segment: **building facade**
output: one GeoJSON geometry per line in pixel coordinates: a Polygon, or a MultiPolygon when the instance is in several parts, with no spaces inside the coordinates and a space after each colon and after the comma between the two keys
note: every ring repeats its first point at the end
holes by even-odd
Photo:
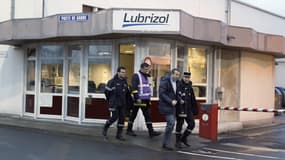
{"type": "MultiPolygon", "coordinates": [[[[274,108],[275,62],[275,57],[285,57],[284,38],[281,31],[271,26],[264,27],[257,18],[263,17],[265,21],[284,22],[284,18],[271,14],[237,1],[200,1],[196,0],[188,1],[181,0],[181,3],[154,1],[116,3],[112,1],[83,1],[72,2],[66,1],[56,2],[52,0],[43,0],[41,4],[32,0],[25,2],[30,7],[24,8],[21,1],[14,0],[6,4],[10,10],[10,17],[0,17],[4,20],[0,23],[0,54],[1,98],[0,112],[32,117],[36,119],[52,119],[62,121],[73,121],[77,123],[101,123],[109,117],[108,107],[103,93],[106,83],[116,72],[116,68],[121,65],[127,67],[127,75],[130,79],[133,73],[139,70],[140,63],[147,60],[152,63],[151,81],[153,87],[151,113],[156,126],[163,125],[164,120],[158,112],[158,87],[160,78],[170,70],[175,67],[182,71],[191,71],[193,84],[197,100],[201,103],[217,103],[222,106],[259,107],[274,108]],[[247,24],[245,19],[240,19],[241,12],[254,20],[247,24]]],[[[256,113],[219,111],[219,122],[236,122],[242,124],[248,124],[258,122],[271,122],[274,114],[266,113],[256,113]]],[[[136,129],[143,128],[144,119],[140,115],[136,122],[136,129]]]]}

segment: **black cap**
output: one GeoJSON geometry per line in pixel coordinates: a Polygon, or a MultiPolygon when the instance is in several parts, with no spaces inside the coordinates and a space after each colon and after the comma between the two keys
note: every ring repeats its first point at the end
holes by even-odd
{"type": "Polygon", "coordinates": [[[185,77],[190,77],[191,76],[191,72],[184,72],[183,75],[185,77]]]}

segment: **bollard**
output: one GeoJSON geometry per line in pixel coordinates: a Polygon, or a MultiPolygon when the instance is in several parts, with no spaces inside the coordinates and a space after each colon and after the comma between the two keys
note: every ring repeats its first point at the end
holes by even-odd
{"type": "Polygon", "coordinates": [[[218,116],[218,105],[216,104],[201,104],[201,113],[202,113],[201,117],[199,121],[199,136],[203,138],[209,139],[213,141],[217,141],[217,136],[218,122],[217,124],[218,116]]]}

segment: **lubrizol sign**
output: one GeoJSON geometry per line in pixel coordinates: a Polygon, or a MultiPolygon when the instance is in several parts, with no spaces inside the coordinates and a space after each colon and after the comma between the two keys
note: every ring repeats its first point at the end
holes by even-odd
{"type": "Polygon", "coordinates": [[[113,30],[126,30],[147,31],[179,31],[180,26],[180,22],[179,11],[160,11],[140,10],[114,10],[113,13],[113,30]]]}

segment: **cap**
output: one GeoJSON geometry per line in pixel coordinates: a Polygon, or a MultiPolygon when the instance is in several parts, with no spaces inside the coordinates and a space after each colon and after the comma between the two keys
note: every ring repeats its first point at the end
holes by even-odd
{"type": "Polygon", "coordinates": [[[185,77],[190,77],[191,76],[191,72],[184,72],[183,75],[185,77]]]}

